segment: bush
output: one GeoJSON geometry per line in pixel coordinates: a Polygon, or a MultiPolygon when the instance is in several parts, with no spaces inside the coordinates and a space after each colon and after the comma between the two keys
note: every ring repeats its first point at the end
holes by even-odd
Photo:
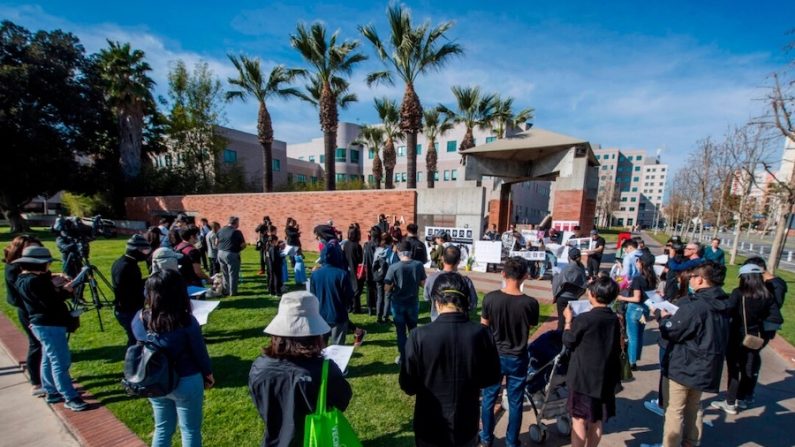
{"type": "Polygon", "coordinates": [[[103,214],[107,215],[111,207],[106,197],[99,193],[89,196],[68,192],[64,192],[62,198],[62,204],[65,209],[65,214],[80,216],[93,216],[99,214],[103,214]]]}

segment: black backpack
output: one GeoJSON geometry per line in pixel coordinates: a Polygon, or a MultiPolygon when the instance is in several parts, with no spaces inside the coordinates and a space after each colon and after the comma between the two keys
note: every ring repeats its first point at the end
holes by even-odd
{"type": "Polygon", "coordinates": [[[126,352],[124,370],[124,377],[121,382],[128,395],[140,397],[161,397],[170,393],[177,387],[179,379],[174,362],[165,348],[159,346],[151,340],[140,341],[135,345],[129,347],[126,352]]]}
{"type": "Polygon", "coordinates": [[[389,264],[387,261],[385,251],[380,253],[375,258],[373,262],[373,268],[372,273],[373,281],[378,282],[383,282],[386,276],[387,272],[389,268],[389,264]]]}

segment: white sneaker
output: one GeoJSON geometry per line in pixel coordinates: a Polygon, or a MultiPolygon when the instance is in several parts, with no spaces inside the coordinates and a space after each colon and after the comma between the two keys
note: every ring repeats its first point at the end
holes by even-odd
{"type": "Polygon", "coordinates": [[[721,410],[727,413],[727,414],[734,415],[738,414],[738,404],[729,404],[724,400],[720,401],[714,401],[709,405],[713,408],[721,410]]]}
{"type": "Polygon", "coordinates": [[[395,364],[400,365],[400,360],[401,358],[399,354],[395,359],[395,364]]]}
{"type": "Polygon", "coordinates": [[[644,403],[644,407],[648,410],[656,414],[661,417],[664,416],[664,409],[659,406],[659,402],[658,399],[651,399],[653,400],[645,401],[644,403]]]}

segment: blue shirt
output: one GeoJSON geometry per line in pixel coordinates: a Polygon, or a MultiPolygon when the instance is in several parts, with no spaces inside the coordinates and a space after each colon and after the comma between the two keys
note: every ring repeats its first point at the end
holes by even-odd
{"type": "MultiPolygon", "coordinates": [[[[177,372],[180,377],[185,377],[200,373],[204,376],[212,374],[210,360],[198,321],[191,314],[189,325],[161,334],[152,333],[151,340],[160,347],[166,349],[175,361],[177,372]]],[[[133,334],[138,341],[145,341],[149,338],[140,311],[135,316],[132,322],[133,334]]]]}
{"type": "Polygon", "coordinates": [[[329,325],[335,325],[348,321],[347,304],[352,301],[353,295],[347,270],[340,269],[329,264],[325,264],[311,274],[310,283],[310,292],[318,298],[320,306],[320,314],[329,325]]]}
{"type": "Polygon", "coordinates": [[[725,254],[723,250],[719,248],[713,252],[713,248],[710,246],[705,249],[703,258],[707,261],[713,261],[721,265],[725,265],[725,254]]]}

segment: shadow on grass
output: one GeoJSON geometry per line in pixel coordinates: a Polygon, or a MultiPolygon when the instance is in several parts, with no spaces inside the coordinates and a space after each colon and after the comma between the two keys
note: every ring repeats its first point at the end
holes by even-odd
{"type": "Polygon", "coordinates": [[[370,446],[394,446],[399,437],[403,437],[408,435],[411,439],[404,443],[399,443],[402,445],[414,445],[413,427],[412,422],[405,422],[400,426],[389,432],[375,438],[366,440],[365,445],[370,446]]]}
{"type": "Polygon", "coordinates": [[[238,294],[238,298],[228,299],[222,299],[218,309],[264,309],[269,307],[273,307],[277,304],[262,296],[255,296],[252,293],[250,298],[239,298],[242,296],[246,296],[246,294],[238,294]]]}
{"type": "MultiPolygon", "coordinates": [[[[359,378],[377,375],[387,375],[396,374],[399,370],[399,366],[392,362],[387,363],[381,362],[372,362],[366,364],[353,367],[349,370],[348,378],[359,378]]],[[[395,355],[397,355],[397,351],[396,349],[395,355]]]]}
{"type": "Polygon", "coordinates": [[[243,359],[239,357],[231,355],[222,355],[224,356],[213,357],[212,362],[213,372],[216,382],[215,388],[236,388],[248,386],[248,377],[251,366],[256,357],[255,355],[250,359],[243,359]]]}

